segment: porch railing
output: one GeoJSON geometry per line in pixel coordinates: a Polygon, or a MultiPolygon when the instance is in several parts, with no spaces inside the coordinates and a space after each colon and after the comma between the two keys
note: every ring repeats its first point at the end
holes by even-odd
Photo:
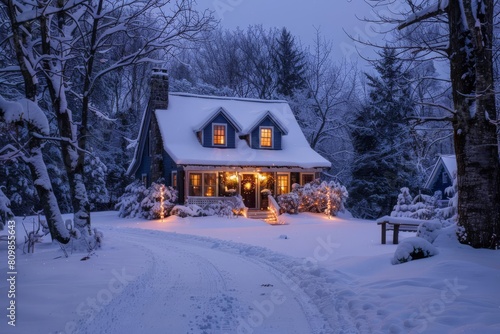
{"type": "Polygon", "coordinates": [[[235,202],[235,199],[232,197],[206,197],[188,196],[187,200],[187,204],[192,204],[197,205],[203,208],[209,205],[219,203],[220,201],[224,202],[228,201],[229,202],[235,202]]]}
{"type": "Polygon", "coordinates": [[[280,216],[280,208],[277,202],[273,196],[269,194],[268,197],[268,208],[274,215],[277,221],[279,214],[280,216]]]}
{"type": "MultiPolygon", "coordinates": [[[[200,206],[202,208],[206,208],[210,205],[212,204],[216,204],[220,202],[230,202],[233,206],[234,207],[238,204],[236,198],[234,197],[206,197],[188,196],[187,199],[187,204],[190,205],[192,204],[200,206]]],[[[240,210],[237,212],[233,210],[236,214],[240,214],[244,216],[245,218],[247,215],[247,208],[243,208],[245,209],[240,210]]]]}

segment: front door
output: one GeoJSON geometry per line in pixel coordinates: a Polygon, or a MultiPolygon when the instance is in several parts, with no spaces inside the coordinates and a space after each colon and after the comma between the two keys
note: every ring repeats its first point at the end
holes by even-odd
{"type": "Polygon", "coordinates": [[[241,183],[241,194],[244,203],[247,208],[251,208],[252,209],[256,208],[256,178],[254,174],[242,174],[241,183]]]}

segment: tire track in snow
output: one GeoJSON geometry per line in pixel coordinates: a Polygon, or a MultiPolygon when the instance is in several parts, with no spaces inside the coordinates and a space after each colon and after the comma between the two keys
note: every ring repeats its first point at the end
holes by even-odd
{"type": "Polygon", "coordinates": [[[212,243],[202,242],[179,235],[162,232],[154,232],[135,229],[116,229],[114,237],[119,237],[125,242],[132,243],[149,255],[150,269],[124,290],[122,294],[113,299],[91,322],[83,321],[80,333],[122,333],[126,332],[159,333],[276,333],[333,333],[322,326],[321,330],[310,327],[312,317],[304,314],[304,310],[311,310],[311,304],[305,309],[300,298],[263,263],[236,253],[217,249],[212,243]],[[283,306],[274,305],[271,310],[268,306],[271,292],[262,287],[263,282],[283,291],[288,298],[283,306]],[[258,305],[268,307],[261,310],[258,305]]]}

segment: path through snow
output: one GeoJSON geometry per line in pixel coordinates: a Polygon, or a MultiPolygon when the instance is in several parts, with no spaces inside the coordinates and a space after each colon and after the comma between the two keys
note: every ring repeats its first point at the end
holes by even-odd
{"type": "Polygon", "coordinates": [[[115,229],[115,236],[126,242],[145,249],[149,256],[149,270],[128,285],[124,291],[112,301],[90,321],[83,318],[80,322],[80,333],[267,333],[335,333],[311,299],[296,283],[299,278],[294,279],[291,274],[282,272],[279,267],[269,265],[269,258],[263,253],[256,257],[251,255],[261,253],[258,247],[226,243],[222,245],[210,239],[153,231],[147,231],[136,229],[115,229]]]}

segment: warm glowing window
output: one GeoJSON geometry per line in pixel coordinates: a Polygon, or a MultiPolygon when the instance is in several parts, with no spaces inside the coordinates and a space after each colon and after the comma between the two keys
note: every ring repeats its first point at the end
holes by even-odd
{"type": "Polygon", "coordinates": [[[263,147],[272,147],[272,128],[261,128],[260,131],[260,146],[263,147]]]}
{"type": "Polygon", "coordinates": [[[285,194],[289,192],[289,179],[288,175],[284,174],[278,174],[277,179],[277,193],[278,195],[285,194]]]}
{"type": "Polygon", "coordinates": [[[202,178],[202,174],[200,173],[190,173],[189,178],[189,196],[202,196],[202,182],[201,184],[202,178]]]}
{"type": "Polygon", "coordinates": [[[178,186],[177,183],[177,172],[172,172],[172,188],[173,186],[176,190],[178,186]]]}
{"type": "Polygon", "coordinates": [[[204,173],[204,196],[209,197],[217,196],[216,195],[216,190],[217,174],[215,173],[204,173]]]}
{"type": "Polygon", "coordinates": [[[214,124],[213,127],[213,145],[226,145],[226,125],[220,125],[214,124]]]}

